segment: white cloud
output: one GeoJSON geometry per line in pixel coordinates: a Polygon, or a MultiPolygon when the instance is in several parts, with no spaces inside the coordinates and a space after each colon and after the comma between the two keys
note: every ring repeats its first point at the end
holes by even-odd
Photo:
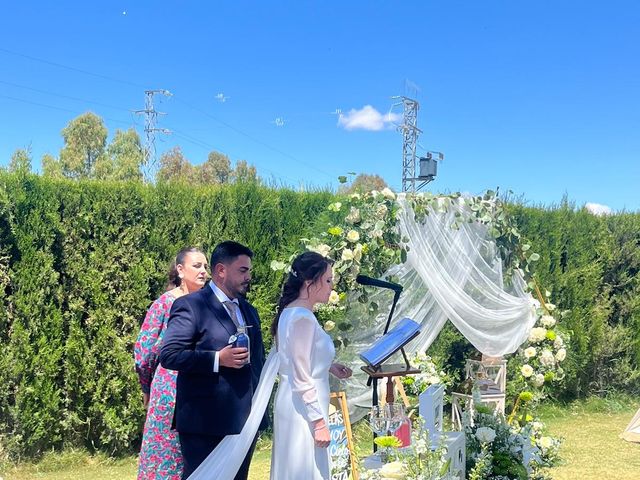
{"type": "Polygon", "coordinates": [[[357,129],[373,131],[379,131],[394,126],[393,123],[400,123],[402,119],[402,114],[392,113],[383,115],[370,105],[365,105],[361,110],[352,109],[346,114],[340,113],[338,119],[338,126],[345,128],[347,130],[355,130],[357,129]]]}
{"type": "Polygon", "coordinates": [[[612,209],[608,206],[596,203],[590,202],[585,204],[585,208],[591,213],[598,216],[607,215],[612,214],[612,209]]]}

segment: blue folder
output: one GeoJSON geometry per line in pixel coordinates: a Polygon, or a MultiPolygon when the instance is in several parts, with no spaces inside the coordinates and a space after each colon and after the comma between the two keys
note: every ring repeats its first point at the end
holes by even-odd
{"type": "Polygon", "coordinates": [[[419,333],[420,329],[420,325],[411,319],[405,317],[392,329],[375,342],[365,351],[359,354],[360,358],[371,367],[376,368],[405,345],[419,333]]]}

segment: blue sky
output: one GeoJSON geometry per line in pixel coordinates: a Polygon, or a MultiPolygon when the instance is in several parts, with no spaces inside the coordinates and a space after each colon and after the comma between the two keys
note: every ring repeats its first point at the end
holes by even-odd
{"type": "Polygon", "coordinates": [[[37,167],[44,152],[57,154],[62,145],[61,130],[75,116],[89,110],[102,116],[110,132],[135,126],[142,135],[143,120],[130,112],[144,107],[144,88],[170,89],[174,96],[156,104],[165,113],[158,125],[176,132],[157,141],[158,154],[178,144],[193,163],[201,163],[213,149],[254,164],[261,176],[293,185],[337,186],[337,177],[351,171],[380,174],[397,191],[401,185],[401,136],[385,118],[394,110],[392,96],[415,93],[407,85],[418,86],[420,146],[446,154],[437,178],[428,188],[436,192],[462,191],[476,193],[489,189],[512,190],[534,204],[558,203],[565,194],[579,205],[591,202],[617,209],[640,210],[640,3],[636,1],[361,1],[204,1],[196,2],[123,0],[106,2],[4,2],[0,19],[0,165],[5,165],[16,148],[31,145],[37,167]]]}

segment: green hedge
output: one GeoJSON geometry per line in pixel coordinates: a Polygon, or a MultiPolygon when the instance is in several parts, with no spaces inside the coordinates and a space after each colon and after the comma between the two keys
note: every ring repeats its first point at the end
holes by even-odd
{"type": "MultiPolygon", "coordinates": [[[[0,385],[0,447],[14,457],[35,456],[50,448],[81,447],[117,454],[135,450],[139,443],[144,415],[140,393],[133,367],[132,350],[139,326],[151,301],[163,291],[168,263],[178,249],[195,243],[207,252],[222,239],[235,239],[250,246],[255,251],[252,300],[261,313],[266,338],[282,275],[269,269],[270,260],[284,258],[299,248],[298,238],[309,234],[334,196],[327,192],[303,193],[263,187],[251,183],[212,187],[54,180],[32,175],[0,173],[0,385]]],[[[565,396],[580,396],[612,390],[640,391],[640,215],[631,213],[599,218],[565,204],[551,209],[529,208],[514,204],[510,209],[523,233],[541,256],[537,274],[561,309],[571,310],[564,324],[572,333],[565,396]]],[[[468,344],[450,327],[431,349],[453,366],[463,363],[468,344]]]]}
{"type": "Polygon", "coordinates": [[[603,395],[617,390],[640,394],[640,213],[623,213],[607,216],[596,216],[583,209],[577,209],[566,201],[559,205],[548,209],[514,206],[510,209],[516,220],[522,233],[532,245],[532,250],[542,254],[535,271],[543,285],[552,292],[554,301],[560,308],[570,310],[562,325],[571,332],[566,384],[564,393],[566,397],[577,397],[592,394],[603,395]]]}

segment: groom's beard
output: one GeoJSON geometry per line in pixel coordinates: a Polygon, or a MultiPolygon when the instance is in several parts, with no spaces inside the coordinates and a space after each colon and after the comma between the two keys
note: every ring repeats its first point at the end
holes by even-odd
{"type": "Polygon", "coordinates": [[[251,288],[251,282],[247,282],[242,284],[237,288],[235,292],[234,292],[236,297],[245,299],[251,288]]]}

